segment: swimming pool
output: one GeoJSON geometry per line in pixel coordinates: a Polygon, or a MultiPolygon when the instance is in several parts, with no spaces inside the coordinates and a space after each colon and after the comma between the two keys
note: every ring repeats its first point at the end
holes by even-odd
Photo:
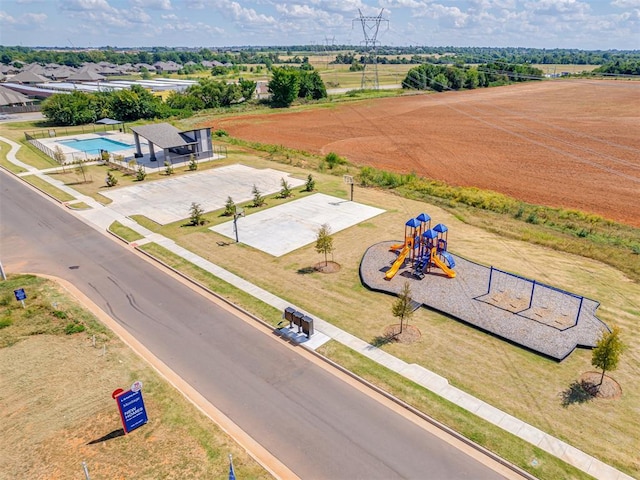
{"type": "Polygon", "coordinates": [[[132,148],[135,146],[101,137],[98,138],[84,139],[80,140],[76,139],[63,141],[59,142],[66,146],[85,152],[93,154],[99,154],[101,149],[110,152],[115,152],[132,148]]]}

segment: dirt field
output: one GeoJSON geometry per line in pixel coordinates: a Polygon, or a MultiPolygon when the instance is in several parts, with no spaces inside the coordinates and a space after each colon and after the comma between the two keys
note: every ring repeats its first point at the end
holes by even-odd
{"type": "Polygon", "coordinates": [[[215,128],[223,128],[236,137],[324,154],[333,151],[347,157],[351,162],[399,172],[413,172],[453,184],[495,190],[531,203],[582,210],[640,227],[640,210],[632,207],[640,202],[640,82],[577,80],[539,82],[480,90],[388,98],[339,105],[335,107],[264,115],[243,116],[215,121],[215,128]]]}

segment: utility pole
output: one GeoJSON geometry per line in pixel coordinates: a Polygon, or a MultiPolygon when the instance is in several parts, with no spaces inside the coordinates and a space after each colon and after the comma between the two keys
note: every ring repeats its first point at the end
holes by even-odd
{"type": "Polygon", "coordinates": [[[377,37],[381,22],[386,22],[388,27],[389,20],[382,18],[383,8],[378,16],[364,16],[359,8],[360,17],[351,22],[360,22],[362,27],[364,38],[365,52],[371,62],[371,68],[367,68],[367,58],[365,58],[364,67],[362,72],[361,89],[370,88],[375,89],[379,89],[377,61],[377,37]]]}

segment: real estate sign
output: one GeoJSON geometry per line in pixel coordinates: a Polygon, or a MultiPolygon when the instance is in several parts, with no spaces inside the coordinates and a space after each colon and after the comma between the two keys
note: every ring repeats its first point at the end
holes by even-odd
{"type": "Polygon", "coordinates": [[[131,390],[114,393],[114,397],[117,403],[123,426],[126,434],[148,422],[147,415],[142,395],[141,386],[141,382],[135,382],[131,390]]]}

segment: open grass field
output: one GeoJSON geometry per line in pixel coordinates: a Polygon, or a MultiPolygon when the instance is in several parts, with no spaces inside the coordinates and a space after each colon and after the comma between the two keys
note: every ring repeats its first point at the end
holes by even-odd
{"type": "Polygon", "coordinates": [[[332,108],[295,110],[275,115],[246,115],[218,120],[210,126],[227,130],[232,136],[261,143],[281,145],[318,154],[334,151],[357,165],[367,165],[396,172],[413,173],[454,185],[471,186],[497,191],[531,203],[580,210],[640,227],[640,210],[631,206],[640,202],[640,82],[621,81],[567,80],[530,83],[480,90],[388,98],[339,105],[332,108]]]}
{"type": "Polygon", "coordinates": [[[228,478],[228,453],[233,454],[237,478],[272,478],[251,457],[100,323],[65,291],[53,282],[32,276],[15,276],[0,284],[0,379],[2,413],[0,417],[0,479],[71,479],[84,478],[82,462],[85,462],[92,479],[138,478],[143,479],[228,478]],[[149,423],[124,436],[116,404],[110,394],[117,388],[127,389],[136,380],[142,380],[149,423]],[[13,297],[14,288],[25,288],[28,296],[25,310],[13,297]],[[83,326],[86,330],[73,334],[65,334],[68,324],[83,326]]]}

